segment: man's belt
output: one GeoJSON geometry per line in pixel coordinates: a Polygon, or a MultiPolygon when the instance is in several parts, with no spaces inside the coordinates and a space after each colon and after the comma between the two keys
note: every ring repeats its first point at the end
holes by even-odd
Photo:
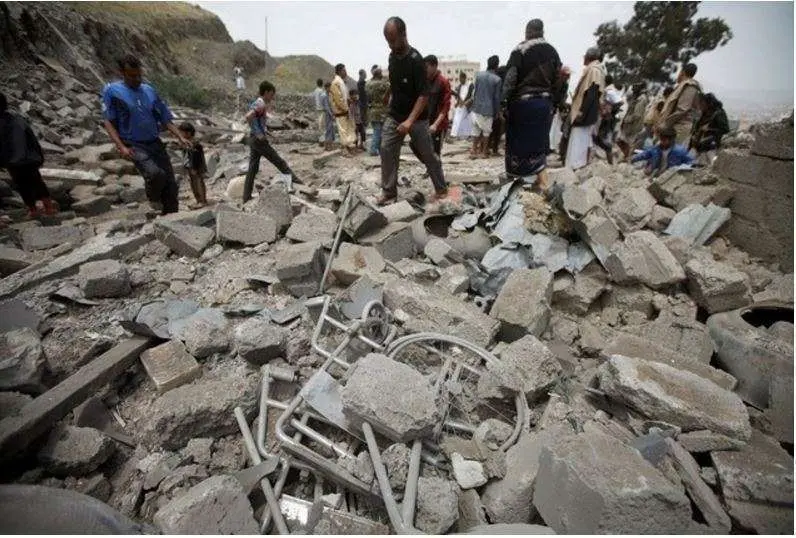
{"type": "Polygon", "coordinates": [[[546,91],[540,91],[538,92],[527,92],[520,95],[519,99],[525,100],[535,98],[551,98],[553,93],[546,91]]]}

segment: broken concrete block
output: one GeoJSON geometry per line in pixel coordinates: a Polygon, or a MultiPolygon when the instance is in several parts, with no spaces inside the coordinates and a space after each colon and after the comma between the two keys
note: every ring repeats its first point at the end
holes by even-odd
{"type": "Polygon", "coordinates": [[[746,444],[743,441],[707,430],[698,430],[696,431],[680,433],[677,437],[678,443],[689,452],[694,453],[700,453],[729,450],[737,450],[741,448],[746,444]]]}
{"type": "Polygon", "coordinates": [[[280,233],[289,227],[293,219],[293,214],[289,194],[286,186],[282,183],[278,183],[273,185],[267,186],[261,191],[258,200],[256,209],[257,213],[268,216],[275,222],[280,233]]]}
{"type": "Polygon", "coordinates": [[[216,234],[218,241],[224,243],[228,242],[246,245],[258,245],[262,243],[273,243],[277,237],[277,226],[274,220],[266,215],[236,211],[216,211],[216,234]]]}
{"type": "Polygon", "coordinates": [[[272,323],[262,317],[253,317],[239,325],[234,332],[235,347],[239,355],[250,363],[260,366],[278,357],[284,357],[289,331],[272,323]]]}
{"type": "Polygon", "coordinates": [[[364,275],[369,275],[381,273],[386,267],[384,260],[377,250],[373,247],[367,247],[344,242],[339,245],[338,251],[332,263],[331,271],[336,280],[343,285],[347,286],[352,284],[359,278],[364,275]]]}
{"type": "Polygon", "coordinates": [[[435,266],[431,264],[416,261],[408,258],[405,258],[395,263],[395,267],[399,270],[406,276],[416,280],[432,282],[438,280],[441,275],[441,271],[435,266]]]}
{"type": "Polygon", "coordinates": [[[752,154],[785,161],[794,161],[794,131],[793,118],[791,114],[791,117],[777,122],[770,122],[758,124],[753,127],[754,135],[754,142],[751,149],[752,154]]]}
{"type": "Polygon", "coordinates": [[[71,208],[74,210],[77,215],[84,216],[94,216],[103,214],[111,210],[111,201],[104,196],[93,196],[88,198],[82,199],[72,204],[71,208]]]}
{"type": "Polygon", "coordinates": [[[597,264],[589,264],[584,270],[574,275],[565,274],[554,279],[553,305],[562,311],[582,316],[587,314],[592,304],[610,287],[607,280],[607,273],[597,264]]]}
{"type": "Polygon", "coordinates": [[[130,276],[126,266],[115,260],[100,260],[83,264],[79,270],[80,287],[86,298],[103,298],[124,297],[131,292],[130,276]]]}
{"type": "Polygon", "coordinates": [[[736,526],[744,532],[754,532],[761,535],[768,535],[781,534],[788,535],[793,532],[794,522],[794,512],[792,506],[786,506],[746,502],[727,499],[725,502],[729,510],[730,515],[736,526]]]}
{"type": "Polygon", "coordinates": [[[461,254],[454,250],[447,242],[440,238],[432,237],[428,242],[424,248],[424,255],[433,263],[441,268],[445,268],[457,263],[463,262],[464,258],[461,254]]]}
{"type": "Polygon", "coordinates": [[[499,386],[506,387],[513,391],[521,392],[531,401],[537,400],[544,396],[558,379],[562,371],[562,367],[555,355],[539,340],[535,336],[528,334],[508,345],[500,354],[500,361],[496,363],[488,363],[487,369],[496,379],[499,386]]]}
{"type": "Polygon", "coordinates": [[[440,280],[438,285],[453,295],[469,291],[470,285],[470,277],[467,268],[462,264],[456,264],[442,270],[440,274],[440,280]]]}
{"type": "Polygon", "coordinates": [[[199,359],[206,358],[215,353],[225,352],[229,347],[230,340],[229,329],[229,324],[224,313],[216,309],[199,309],[194,314],[174,322],[171,331],[173,337],[183,341],[190,354],[199,359]]]}
{"type": "Polygon", "coordinates": [[[162,394],[170,390],[193,381],[201,376],[202,372],[200,365],[187,351],[182,343],[177,340],[173,340],[142,352],[140,359],[145,370],[154,383],[159,394],[162,394]]]}
{"type": "Polygon", "coordinates": [[[672,462],[684,485],[689,496],[693,500],[709,527],[722,534],[728,534],[731,529],[731,521],[719,500],[708,485],[700,477],[700,467],[691,455],[681,446],[670,438],[666,438],[665,442],[668,447],[672,462]]]}
{"type": "Polygon", "coordinates": [[[367,246],[371,246],[377,249],[385,259],[392,262],[396,262],[402,259],[413,257],[417,251],[415,243],[413,239],[411,224],[403,222],[393,222],[373,233],[366,235],[359,239],[358,243],[367,246]]]}
{"type": "Polygon", "coordinates": [[[728,500],[786,505],[793,506],[793,475],[794,463],[792,458],[774,439],[754,429],[747,445],[736,451],[716,451],[711,453],[711,459],[718,475],[723,497],[728,500]]]}
{"type": "Polygon", "coordinates": [[[459,495],[458,504],[459,512],[459,516],[456,522],[455,528],[457,532],[467,532],[477,527],[482,526],[487,524],[483,506],[479,495],[476,490],[471,489],[462,491],[459,495]]]}
{"type": "Polygon", "coordinates": [[[651,232],[647,231],[638,231],[626,235],[624,242],[616,244],[606,262],[606,267],[614,281],[621,284],[640,282],[654,289],[659,289],[676,284],[685,280],[685,274],[682,267],[660,239],[651,232]]]}
{"type": "Polygon", "coordinates": [[[393,440],[403,442],[423,437],[431,433],[440,419],[438,412],[435,392],[428,379],[412,367],[376,353],[371,353],[358,360],[346,384],[341,393],[344,414],[369,422],[373,428],[393,440]]]}
{"type": "Polygon", "coordinates": [[[437,332],[454,335],[469,341],[477,346],[487,347],[496,336],[500,325],[498,321],[486,315],[471,303],[466,303],[439,287],[432,285],[428,286],[404,279],[390,278],[384,286],[384,303],[403,323],[404,327],[410,332],[437,332]]]}
{"type": "Polygon", "coordinates": [[[660,232],[664,230],[670,223],[677,213],[676,211],[667,207],[659,205],[654,206],[649,220],[646,225],[649,229],[660,232]]]}
{"type": "Polygon", "coordinates": [[[348,213],[344,216],[340,215],[343,220],[343,229],[352,239],[356,240],[366,235],[371,234],[387,225],[387,219],[379,210],[379,209],[357,194],[353,194],[352,199],[348,208],[348,213]]]}
{"type": "Polygon", "coordinates": [[[298,242],[321,241],[332,241],[338,225],[337,217],[334,212],[327,210],[310,210],[300,214],[293,218],[292,223],[286,233],[286,237],[291,240],[298,242]]]}
{"type": "Polygon", "coordinates": [[[165,222],[181,224],[193,226],[204,226],[215,221],[215,211],[209,207],[204,207],[190,211],[182,211],[161,216],[156,219],[156,222],[165,222]]]}
{"type": "Polygon", "coordinates": [[[108,460],[113,454],[116,448],[114,442],[97,429],[67,425],[59,427],[53,430],[46,444],[38,454],[38,459],[49,473],[60,477],[71,476],[81,476],[91,473],[108,460]]]}
{"type": "Polygon", "coordinates": [[[180,256],[199,257],[202,253],[213,241],[215,234],[213,230],[205,227],[176,223],[165,220],[159,220],[155,222],[154,229],[156,238],[169,248],[175,253],[180,256]]]}
{"type": "Polygon", "coordinates": [[[562,194],[562,207],[566,214],[572,219],[579,219],[588,214],[594,207],[599,206],[602,202],[602,196],[598,190],[582,185],[570,185],[565,188],[562,194]]]}
{"type": "Polygon", "coordinates": [[[276,264],[276,272],[279,279],[295,297],[307,296],[313,296],[317,293],[319,284],[324,271],[322,242],[317,241],[291,245],[281,252],[276,264]]]}
{"type": "Polygon", "coordinates": [[[517,340],[528,334],[540,336],[546,328],[550,318],[550,302],[552,298],[553,286],[552,274],[545,268],[529,269],[514,269],[509,276],[494,303],[489,315],[501,322],[501,338],[506,341],[512,341],[517,340]]]}
{"type": "Polygon", "coordinates": [[[664,233],[673,236],[682,237],[688,239],[694,247],[703,245],[720,229],[722,225],[730,219],[731,213],[730,209],[719,207],[711,203],[706,207],[698,204],[694,204],[686,207],[674,216],[664,233]]]}
{"type": "MultiPolygon", "coordinates": [[[[95,172],[86,170],[68,169],[40,168],[39,171],[42,179],[62,181],[70,188],[80,184],[97,186],[101,185],[101,176],[95,172]]],[[[83,148],[84,151],[89,148],[83,148]]]]}
{"type": "Polygon", "coordinates": [[[711,314],[720,312],[724,312],[748,305],[752,302],[751,289],[751,283],[748,275],[735,269],[730,265],[719,262],[710,262],[699,259],[692,259],[686,266],[686,273],[688,277],[688,288],[696,302],[711,314]]]}
{"type": "Polygon", "coordinates": [[[22,250],[4,245],[0,245],[0,277],[6,276],[21,270],[29,266],[32,262],[29,254],[22,250]]]}
{"type": "Polygon", "coordinates": [[[17,415],[19,411],[33,400],[32,396],[18,392],[0,392],[0,420],[7,417],[17,415]]]}
{"type": "Polygon", "coordinates": [[[59,226],[51,226],[33,227],[25,228],[21,233],[21,243],[24,250],[28,251],[43,250],[67,243],[78,244],[82,239],[81,231],[77,227],[66,225],[61,225],[59,226]]]}
{"type": "Polygon", "coordinates": [[[210,378],[206,376],[193,383],[181,386],[164,394],[152,402],[138,429],[140,438],[147,446],[158,447],[168,450],[181,450],[189,440],[198,437],[219,437],[239,432],[233,411],[236,406],[241,406],[247,414],[253,409],[259,395],[258,391],[259,375],[248,375],[242,370],[221,378],[210,378]]]}
{"type": "Polygon", "coordinates": [[[722,207],[727,206],[735,194],[735,190],[727,181],[723,180],[711,185],[694,183],[694,176],[700,172],[690,170],[670,169],[654,179],[648,187],[648,191],[661,203],[678,211],[692,204],[706,205],[712,202],[716,205],[722,207]]]}
{"type": "Polygon", "coordinates": [[[251,535],[259,533],[259,526],[254,518],[253,509],[241,484],[230,475],[218,475],[205,480],[169,502],[156,513],[153,520],[164,534],[204,534],[229,535],[246,534],[251,535]]]}
{"type": "MultiPolygon", "coordinates": [[[[786,375],[781,375],[777,376],[772,376],[769,388],[769,406],[763,413],[772,425],[772,435],[781,442],[793,444],[794,434],[794,377],[786,375]]],[[[791,328],[791,339],[793,333],[791,328]]]]}
{"type": "Polygon", "coordinates": [[[192,461],[197,464],[204,465],[209,464],[212,458],[211,449],[215,439],[207,438],[196,438],[190,440],[182,451],[182,455],[191,458],[192,461]]]}
{"type": "Polygon", "coordinates": [[[456,481],[463,490],[472,489],[486,484],[487,480],[483,466],[480,462],[472,460],[467,460],[457,453],[453,453],[451,457],[451,463],[453,475],[456,481]]]}
{"type": "Polygon", "coordinates": [[[38,394],[44,390],[42,380],[47,364],[46,360],[38,333],[27,327],[10,331],[0,334],[0,391],[17,391],[38,394]]]}
{"type": "Polygon", "coordinates": [[[415,527],[425,533],[438,535],[446,533],[458,518],[458,489],[455,483],[438,477],[425,477],[421,476],[418,481],[415,520],[415,527]]]}
{"type": "Polygon", "coordinates": [[[576,232],[586,244],[590,247],[594,254],[600,262],[604,266],[614,244],[621,240],[620,230],[603,206],[597,206],[582,218],[573,222],[572,225],[576,232]]]}
{"type": "Polygon", "coordinates": [[[614,355],[599,370],[600,388],[610,397],[631,407],[650,419],[660,420],[680,427],[684,432],[708,429],[744,441],[748,440],[751,434],[748,411],[738,396],[699,376],[661,363],[614,355]]]}
{"type": "Polygon", "coordinates": [[[656,199],[644,188],[637,188],[623,189],[620,193],[618,198],[609,206],[615,218],[616,222],[624,233],[640,230],[650,221],[652,215],[653,209],[656,205],[656,199]]]}
{"type": "Polygon", "coordinates": [[[539,460],[539,469],[535,483],[533,503],[543,519],[558,533],[590,534],[609,533],[655,534],[660,533],[674,534],[688,532],[691,520],[691,508],[688,498],[635,450],[616,439],[596,431],[561,437],[543,447],[539,460]]]}
{"type": "Polygon", "coordinates": [[[627,326],[625,330],[644,338],[681,356],[684,360],[698,362],[709,366],[714,350],[714,346],[708,330],[704,324],[694,320],[662,313],[655,321],[634,326],[627,326]]]}
{"type": "Polygon", "coordinates": [[[553,430],[545,430],[524,434],[518,440],[506,453],[506,475],[501,479],[490,482],[484,489],[481,498],[489,520],[494,523],[528,523],[536,514],[536,510],[532,503],[534,484],[539,468],[539,458],[544,444],[553,440],[555,435],[562,435],[566,432],[560,428],[553,430]]]}
{"type": "Polygon", "coordinates": [[[411,451],[407,445],[402,443],[396,443],[391,445],[381,454],[382,460],[387,472],[391,488],[397,491],[403,491],[405,487],[409,468],[411,451]]]}
{"type": "Polygon", "coordinates": [[[388,223],[397,222],[411,222],[418,216],[418,212],[414,209],[408,201],[402,199],[402,201],[385,206],[380,208],[380,212],[384,215],[388,223]]]}

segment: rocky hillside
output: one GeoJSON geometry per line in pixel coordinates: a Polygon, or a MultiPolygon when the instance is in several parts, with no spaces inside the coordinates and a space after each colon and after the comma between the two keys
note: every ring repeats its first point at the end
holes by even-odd
{"type": "Polygon", "coordinates": [[[164,84],[167,97],[171,86],[187,87],[189,91],[173,96],[171,100],[191,100],[178,104],[212,106],[224,109],[232,106],[232,68],[237,63],[243,66],[251,89],[256,81],[268,76],[284,91],[307,92],[312,90],[316,78],[330,76],[333,67],[318,56],[293,56],[275,59],[248,41],[234,42],[222,22],[217,16],[194,5],[178,2],[71,2],[55,3],[7,2],[0,5],[0,64],[18,72],[22,63],[40,63],[63,68],[94,89],[114,74],[116,57],[128,52],[138,55],[144,62],[149,77],[164,84]]]}

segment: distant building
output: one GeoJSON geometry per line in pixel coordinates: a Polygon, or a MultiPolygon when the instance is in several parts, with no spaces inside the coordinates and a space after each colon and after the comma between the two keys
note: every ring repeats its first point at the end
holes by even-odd
{"type": "Polygon", "coordinates": [[[439,57],[439,69],[445,77],[452,81],[457,81],[461,72],[464,72],[467,76],[468,81],[473,81],[476,73],[480,70],[480,63],[467,61],[466,56],[457,56],[453,57],[439,57]]]}

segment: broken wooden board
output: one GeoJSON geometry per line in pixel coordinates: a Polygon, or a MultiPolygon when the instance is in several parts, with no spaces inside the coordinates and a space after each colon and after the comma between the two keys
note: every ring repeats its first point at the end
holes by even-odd
{"type": "Polygon", "coordinates": [[[103,386],[114,379],[137,361],[141,352],[149,347],[154,340],[144,337],[133,337],[123,342],[91,361],[59,384],[31,401],[16,414],[0,421],[0,461],[6,461],[25,449],[29,444],[44,434],[56,423],[103,386]]]}

